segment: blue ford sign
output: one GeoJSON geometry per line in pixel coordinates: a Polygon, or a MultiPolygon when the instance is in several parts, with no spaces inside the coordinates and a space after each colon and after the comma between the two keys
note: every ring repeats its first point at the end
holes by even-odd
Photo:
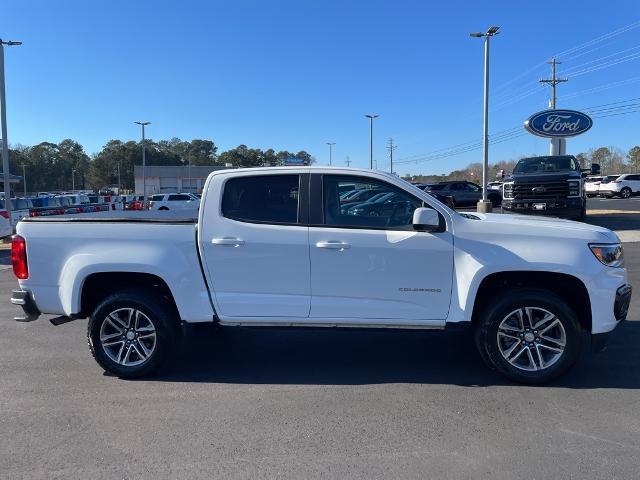
{"type": "Polygon", "coordinates": [[[538,112],[527,119],[524,125],[526,130],[535,135],[545,137],[570,137],[579,135],[587,131],[592,127],[593,123],[592,119],[584,113],[572,110],[565,110],[557,109],[538,112]]]}

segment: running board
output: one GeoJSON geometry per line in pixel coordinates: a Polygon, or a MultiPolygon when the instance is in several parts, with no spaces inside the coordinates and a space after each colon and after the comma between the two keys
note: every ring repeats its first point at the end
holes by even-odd
{"type": "Polygon", "coordinates": [[[75,320],[75,318],[73,318],[66,316],[60,316],[52,319],[50,319],[50,323],[55,326],[58,326],[75,320]]]}
{"type": "Polygon", "coordinates": [[[259,327],[311,327],[315,328],[319,327],[326,328],[355,328],[378,329],[432,329],[443,330],[446,326],[440,323],[436,324],[423,324],[425,325],[415,324],[406,325],[400,324],[358,323],[316,323],[294,322],[287,323],[285,322],[249,322],[219,321],[218,323],[223,326],[259,327]]]}

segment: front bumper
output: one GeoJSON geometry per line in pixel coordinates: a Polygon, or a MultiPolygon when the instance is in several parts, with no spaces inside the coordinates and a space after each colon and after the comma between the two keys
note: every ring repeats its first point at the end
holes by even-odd
{"type": "MultiPolygon", "coordinates": [[[[625,284],[617,289],[614,302],[613,311],[614,316],[618,324],[626,319],[630,304],[632,292],[632,288],[630,284],[625,284]]],[[[593,352],[599,352],[605,349],[612,331],[607,332],[595,333],[591,334],[591,347],[593,352]]]]}
{"type": "Polygon", "coordinates": [[[25,315],[13,317],[15,321],[24,322],[29,322],[37,320],[41,313],[36,305],[31,292],[23,290],[12,290],[11,302],[12,304],[22,306],[23,314],[25,315]]]}
{"type": "Polygon", "coordinates": [[[583,198],[576,198],[546,199],[503,199],[502,206],[504,210],[516,213],[527,214],[547,215],[572,218],[581,216],[583,205],[583,198]],[[535,205],[545,204],[544,210],[536,209],[535,205]]]}

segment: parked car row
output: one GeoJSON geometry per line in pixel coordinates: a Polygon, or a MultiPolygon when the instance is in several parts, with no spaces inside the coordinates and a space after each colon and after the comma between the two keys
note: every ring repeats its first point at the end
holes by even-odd
{"type": "Polygon", "coordinates": [[[633,195],[640,193],[640,174],[623,174],[619,175],[597,176],[586,178],[585,190],[588,197],[602,196],[610,198],[614,197],[629,198],[633,195]]]}
{"type": "MultiPolygon", "coordinates": [[[[434,196],[439,196],[447,199],[444,203],[452,207],[468,207],[475,206],[482,197],[482,187],[474,183],[466,181],[447,181],[437,183],[424,185],[418,187],[434,196]]],[[[501,205],[502,199],[501,192],[489,185],[487,191],[487,197],[495,208],[501,205]]]]}

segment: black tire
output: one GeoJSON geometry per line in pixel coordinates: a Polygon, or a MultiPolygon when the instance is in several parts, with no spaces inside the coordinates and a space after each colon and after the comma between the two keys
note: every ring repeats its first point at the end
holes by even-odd
{"type": "MultiPolygon", "coordinates": [[[[175,347],[179,334],[179,323],[172,305],[159,296],[148,290],[142,289],[127,289],[109,296],[98,305],[90,317],[88,325],[87,337],[90,350],[97,363],[105,370],[121,378],[136,378],[148,375],[156,371],[175,347]],[[111,358],[100,340],[101,330],[109,315],[120,309],[132,309],[142,312],[152,324],[155,331],[155,343],[149,356],[140,364],[131,366],[118,363],[111,358]]],[[[115,341],[121,341],[117,337],[115,341]]],[[[125,348],[124,342],[121,347],[125,348]]],[[[109,325],[110,329],[113,322],[109,325]]]]}
{"type": "Polygon", "coordinates": [[[631,197],[632,195],[632,190],[628,187],[624,187],[620,192],[620,194],[621,198],[626,199],[631,197]]]}
{"type": "Polygon", "coordinates": [[[170,209],[167,207],[163,207],[165,206],[161,207],[157,210],[162,211],[167,211],[170,209]]]}
{"type": "MultiPolygon", "coordinates": [[[[478,317],[474,333],[475,343],[482,358],[489,367],[494,369],[512,381],[525,384],[540,384],[548,382],[564,374],[576,363],[581,347],[581,329],[575,313],[562,298],[549,291],[541,289],[533,289],[517,288],[502,293],[491,302],[478,317]],[[552,314],[561,322],[565,335],[565,343],[563,352],[551,365],[534,371],[519,368],[508,361],[501,352],[498,337],[498,328],[505,318],[509,318],[510,313],[525,307],[543,309],[552,314]]],[[[517,353],[519,348],[530,349],[526,345],[513,350],[517,353]]],[[[526,340],[520,340],[521,344],[527,344],[526,340]]],[[[540,356],[536,355],[532,358],[540,360],[540,356]]],[[[534,355],[534,350],[529,350],[534,355]]]]}

